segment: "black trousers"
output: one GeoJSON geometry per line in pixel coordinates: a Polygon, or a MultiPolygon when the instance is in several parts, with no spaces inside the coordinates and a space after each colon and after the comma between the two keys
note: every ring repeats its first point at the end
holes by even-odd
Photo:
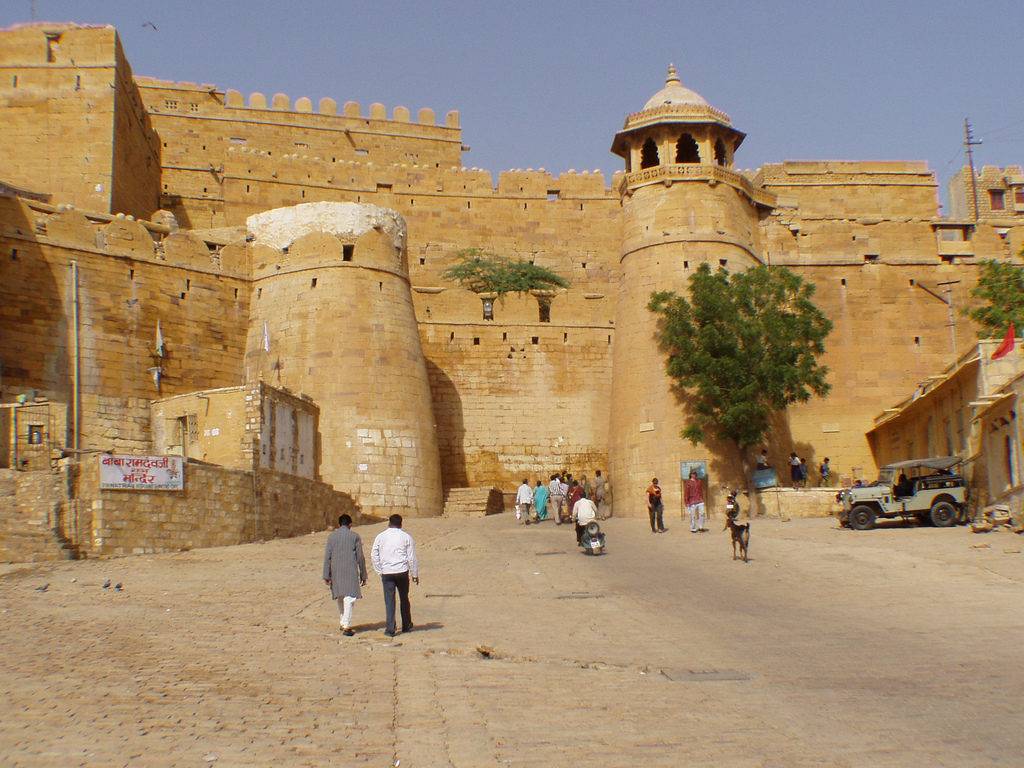
{"type": "Polygon", "coordinates": [[[663,504],[649,506],[649,511],[650,523],[652,531],[664,530],[663,517],[663,504]]]}
{"type": "Polygon", "coordinates": [[[397,588],[400,605],[403,632],[411,631],[413,627],[411,616],[411,606],[409,598],[409,587],[410,581],[408,572],[392,574],[381,574],[386,611],[386,632],[393,635],[396,631],[395,610],[395,592],[397,588]]]}
{"type": "Polygon", "coordinates": [[[575,529],[577,544],[580,544],[582,536],[585,530],[585,526],[583,526],[578,523],[575,524],[575,529]]]}

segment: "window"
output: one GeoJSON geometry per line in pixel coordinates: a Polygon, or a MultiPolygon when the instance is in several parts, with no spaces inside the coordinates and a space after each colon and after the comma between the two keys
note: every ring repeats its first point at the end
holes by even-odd
{"type": "Polygon", "coordinates": [[[178,110],[178,101],[171,99],[165,99],[164,105],[165,109],[172,110],[178,110]]]}
{"type": "Polygon", "coordinates": [[[56,61],[56,55],[59,50],[59,45],[61,37],[61,33],[55,32],[46,32],[45,34],[47,50],[46,51],[46,60],[48,63],[52,63],[56,61]]]}
{"type": "Polygon", "coordinates": [[[1005,210],[1005,191],[1000,189],[989,190],[990,204],[991,210],[996,211],[1005,210]]]}
{"type": "Polygon", "coordinates": [[[198,103],[193,102],[189,102],[189,111],[193,113],[197,113],[199,111],[199,107],[198,103]]]}
{"type": "Polygon", "coordinates": [[[233,144],[246,144],[247,139],[242,137],[230,137],[229,142],[233,144]]]}
{"type": "Polygon", "coordinates": [[[544,323],[550,323],[550,299],[542,297],[538,299],[539,315],[539,322],[544,323]]]}
{"type": "Polygon", "coordinates": [[[354,244],[344,244],[343,247],[343,261],[349,262],[353,260],[354,252],[354,244]]]}
{"type": "Polygon", "coordinates": [[[714,154],[715,152],[715,161],[717,165],[723,166],[727,164],[727,153],[725,145],[721,139],[718,139],[715,143],[714,154]]]}
{"type": "Polygon", "coordinates": [[[700,161],[698,145],[690,133],[683,133],[677,142],[676,147],[676,163],[684,164],[689,163],[699,163],[700,161]]]}
{"type": "Polygon", "coordinates": [[[493,299],[487,298],[482,300],[483,314],[483,319],[489,321],[493,320],[493,299]]]}
{"type": "Polygon", "coordinates": [[[641,168],[644,169],[659,165],[659,159],[657,147],[653,139],[649,138],[643,144],[641,152],[641,168]]]}
{"type": "Polygon", "coordinates": [[[1014,200],[1016,205],[1024,205],[1024,188],[1017,188],[1014,192],[1014,200]]]}
{"type": "Polygon", "coordinates": [[[18,86],[18,76],[13,74],[11,82],[12,88],[17,88],[18,86]]]}
{"type": "Polygon", "coordinates": [[[42,445],[43,443],[44,428],[42,424],[28,424],[28,444],[33,445],[42,445]]]}

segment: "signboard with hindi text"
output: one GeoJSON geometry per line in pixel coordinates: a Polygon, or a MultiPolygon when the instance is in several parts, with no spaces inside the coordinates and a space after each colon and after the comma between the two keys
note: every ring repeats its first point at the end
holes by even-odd
{"type": "Polygon", "coordinates": [[[183,491],[184,469],[183,457],[178,456],[103,455],[99,457],[100,490],[183,491]]]}

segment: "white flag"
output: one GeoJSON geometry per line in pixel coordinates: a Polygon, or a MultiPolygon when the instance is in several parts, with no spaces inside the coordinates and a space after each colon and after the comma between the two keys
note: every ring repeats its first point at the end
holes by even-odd
{"type": "Polygon", "coordinates": [[[164,341],[161,328],[160,320],[158,318],[156,326],[155,349],[155,355],[161,358],[164,356],[164,341]]]}
{"type": "Polygon", "coordinates": [[[264,321],[263,330],[263,349],[266,353],[270,351],[270,337],[268,325],[266,321],[264,321]]]}

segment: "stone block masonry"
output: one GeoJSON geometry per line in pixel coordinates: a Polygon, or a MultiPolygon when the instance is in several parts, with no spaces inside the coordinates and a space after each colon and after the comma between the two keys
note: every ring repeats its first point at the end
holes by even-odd
{"type": "Polygon", "coordinates": [[[189,461],[186,467],[185,488],[183,492],[148,492],[99,490],[96,466],[89,462],[81,465],[77,474],[77,545],[86,556],[124,555],[237,544],[267,539],[299,535],[334,527],[340,514],[347,513],[357,520],[362,518],[352,497],[318,481],[277,472],[259,471],[254,482],[253,473],[189,461]]]}

